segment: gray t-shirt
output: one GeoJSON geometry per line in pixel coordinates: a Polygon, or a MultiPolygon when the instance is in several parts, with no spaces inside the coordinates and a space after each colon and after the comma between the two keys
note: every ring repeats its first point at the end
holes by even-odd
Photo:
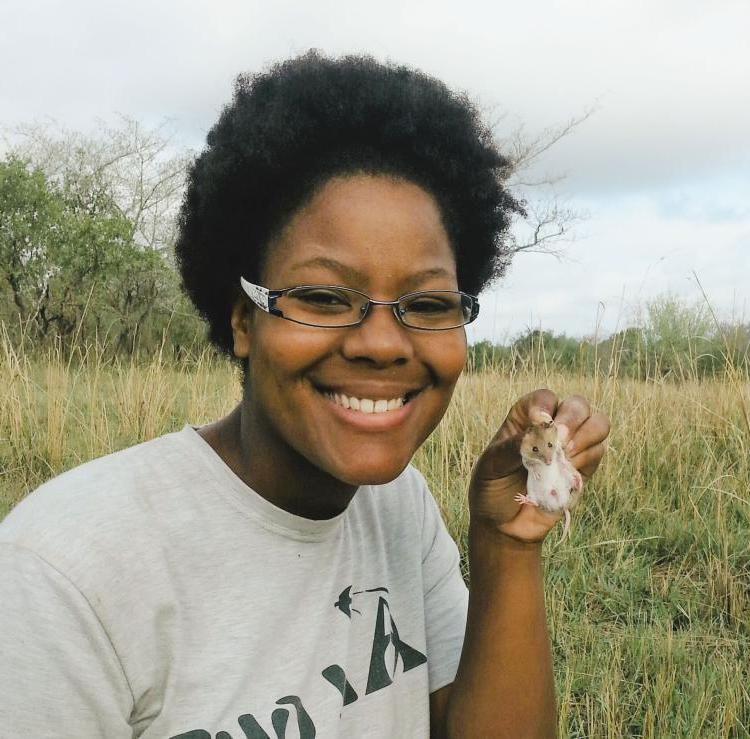
{"type": "Polygon", "coordinates": [[[360,487],[347,509],[331,520],[307,520],[275,507],[239,480],[192,427],[82,465],[43,485],[20,502],[0,525],[0,732],[8,736],[69,739],[194,739],[348,737],[429,737],[429,694],[454,681],[463,641],[469,595],[460,575],[458,551],[421,474],[411,465],[391,484],[360,487]]]}

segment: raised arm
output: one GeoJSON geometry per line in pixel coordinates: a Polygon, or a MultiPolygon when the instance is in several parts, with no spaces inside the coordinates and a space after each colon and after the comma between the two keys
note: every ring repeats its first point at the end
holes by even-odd
{"type": "Polygon", "coordinates": [[[445,719],[434,724],[433,734],[459,739],[520,739],[556,737],[556,705],[550,643],[547,628],[542,575],[542,541],[559,518],[532,506],[520,506],[512,498],[525,490],[526,471],[521,466],[519,450],[521,436],[542,410],[552,416],[572,445],[571,462],[588,478],[600,464],[610,423],[602,414],[591,415],[588,401],[576,395],[559,404],[554,393],[543,389],[520,398],[475,466],[469,492],[470,516],[469,544],[470,588],[467,626],[458,673],[450,691],[434,701],[436,709],[444,702],[445,719]]]}

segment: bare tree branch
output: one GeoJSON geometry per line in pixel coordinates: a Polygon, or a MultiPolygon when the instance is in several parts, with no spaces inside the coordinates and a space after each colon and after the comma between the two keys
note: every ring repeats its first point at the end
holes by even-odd
{"type": "MultiPolygon", "coordinates": [[[[517,223],[508,242],[509,258],[520,252],[549,254],[561,259],[564,253],[564,243],[571,241],[574,237],[575,226],[586,217],[585,212],[564,205],[556,187],[567,177],[565,173],[537,174],[538,161],[554,146],[571,134],[597,111],[597,106],[592,106],[579,115],[571,118],[559,125],[546,128],[536,135],[529,135],[524,125],[519,124],[504,136],[496,134],[499,146],[509,160],[509,164],[504,172],[505,184],[524,204],[527,215],[517,223]]],[[[508,117],[493,110],[490,116],[494,132],[508,117]]]]}

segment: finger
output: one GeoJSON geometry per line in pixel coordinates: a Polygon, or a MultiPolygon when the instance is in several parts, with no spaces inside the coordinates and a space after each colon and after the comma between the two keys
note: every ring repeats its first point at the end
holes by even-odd
{"type": "Polygon", "coordinates": [[[598,468],[606,451],[607,445],[606,440],[588,448],[573,456],[570,461],[579,471],[585,478],[590,478],[598,468]]]}
{"type": "Polygon", "coordinates": [[[596,445],[603,441],[608,437],[610,430],[610,422],[608,417],[602,413],[595,413],[584,421],[571,436],[566,447],[566,451],[569,456],[584,451],[588,448],[596,445]]]}
{"type": "Polygon", "coordinates": [[[563,400],[558,407],[555,417],[555,424],[558,428],[558,434],[562,442],[564,442],[573,437],[578,429],[589,417],[591,413],[590,405],[587,399],[579,395],[573,395],[563,400]]]}
{"type": "Polygon", "coordinates": [[[521,397],[512,407],[493,441],[502,441],[514,437],[521,437],[533,423],[541,423],[545,417],[553,417],[557,409],[558,399],[554,393],[547,389],[538,389],[521,397]]]}

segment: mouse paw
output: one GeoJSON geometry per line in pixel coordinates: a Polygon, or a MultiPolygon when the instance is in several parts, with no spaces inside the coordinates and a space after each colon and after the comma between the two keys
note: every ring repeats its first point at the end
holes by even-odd
{"type": "Polygon", "coordinates": [[[573,475],[572,489],[575,493],[581,490],[583,486],[583,480],[581,474],[576,470],[573,475]]]}
{"type": "Polygon", "coordinates": [[[518,493],[514,498],[514,502],[515,501],[522,505],[525,504],[532,505],[539,508],[539,504],[531,499],[526,495],[518,493]]]}

